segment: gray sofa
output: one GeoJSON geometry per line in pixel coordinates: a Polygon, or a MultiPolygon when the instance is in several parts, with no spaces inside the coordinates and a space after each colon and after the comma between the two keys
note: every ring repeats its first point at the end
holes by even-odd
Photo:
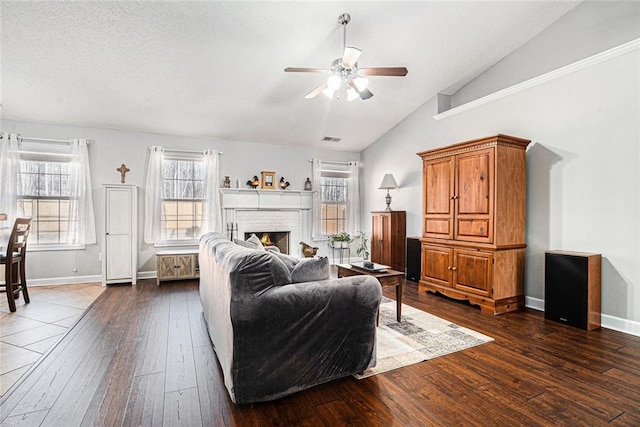
{"type": "Polygon", "coordinates": [[[225,384],[234,403],[246,403],[272,400],[339,378],[362,372],[375,364],[376,319],[381,297],[381,288],[377,278],[362,276],[297,283],[291,283],[291,271],[280,258],[270,251],[251,249],[233,243],[222,234],[208,233],[201,238],[199,251],[201,300],[209,334],[222,369],[225,384]]]}

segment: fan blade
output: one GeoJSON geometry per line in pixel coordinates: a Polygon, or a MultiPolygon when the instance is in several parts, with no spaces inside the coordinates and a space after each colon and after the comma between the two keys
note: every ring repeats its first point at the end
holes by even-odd
{"type": "Polygon", "coordinates": [[[359,95],[362,100],[366,100],[372,97],[373,96],[372,92],[365,88],[361,92],[353,81],[349,82],[350,87],[354,89],[359,95]]]}
{"type": "Polygon", "coordinates": [[[373,95],[373,94],[369,89],[365,89],[359,92],[360,97],[362,100],[366,100],[372,97],[373,95]]]}
{"type": "Polygon", "coordinates": [[[310,99],[315,97],[328,87],[326,83],[324,83],[322,84],[313,90],[305,96],[306,99],[310,99]]]}
{"type": "Polygon", "coordinates": [[[408,72],[407,68],[403,67],[375,67],[371,68],[361,68],[359,71],[365,76],[406,76],[408,72]]]}
{"type": "Polygon", "coordinates": [[[350,47],[346,46],[344,51],[341,63],[341,65],[347,68],[353,67],[357,61],[361,53],[360,49],[354,47],[350,47]]]}
{"type": "Polygon", "coordinates": [[[315,73],[319,73],[326,74],[330,72],[331,71],[326,69],[312,68],[302,68],[292,67],[288,67],[283,70],[286,72],[300,72],[315,73]]]}

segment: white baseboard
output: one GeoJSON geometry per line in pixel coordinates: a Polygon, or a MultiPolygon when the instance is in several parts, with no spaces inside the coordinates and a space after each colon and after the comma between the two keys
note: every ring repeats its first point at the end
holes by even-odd
{"type": "Polygon", "coordinates": [[[530,297],[525,296],[525,306],[528,308],[534,309],[540,311],[544,311],[544,300],[536,298],[530,297]]]}
{"type": "Polygon", "coordinates": [[[602,327],[637,336],[640,336],[640,322],[621,318],[614,316],[602,314],[601,319],[602,327]]]}
{"type": "Polygon", "coordinates": [[[138,272],[137,274],[137,278],[138,280],[143,279],[153,279],[157,278],[157,272],[155,271],[146,271],[142,272],[138,272]]]}
{"type": "MultiPolygon", "coordinates": [[[[640,336],[640,322],[609,315],[601,314],[601,326],[605,328],[614,330],[628,334],[638,336],[640,336]]],[[[544,300],[542,299],[530,297],[525,297],[525,307],[541,311],[544,311],[544,300]]]]}
{"type": "MultiPolygon", "coordinates": [[[[102,282],[102,275],[89,275],[87,276],[80,276],[60,277],[50,278],[28,279],[27,283],[29,287],[63,285],[85,283],[102,282]]],[[[157,276],[156,271],[146,271],[144,272],[137,272],[137,279],[155,279],[157,276]]],[[[4,279],[0,283],[0,284],[4,284],[4,279]]]]}
{"type": "Polygon", "coordinates": [[[85,283],[102,282],[102,275],[89,275],[87,276],[80,276],[60,277],[50,278],[32,279],[28,279],[27,284],[30,287],[42,286],[74,284],[85,283]]]}

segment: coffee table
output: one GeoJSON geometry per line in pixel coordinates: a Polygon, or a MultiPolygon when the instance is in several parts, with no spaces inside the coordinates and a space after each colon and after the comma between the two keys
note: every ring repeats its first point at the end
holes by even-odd
{"type": "Polygon", "coordinates": [[[399,279],[404,276],[404,273],[396,270],[388,269],[379,272],[375,272],[363,269],[346,264],[338,264],[338,278],[359,275],[369,275],[377,278],[381,285],[382,286],[395,286],[396,290],[397,316],[397,321],[401,322],[402,291],[403,281],[399,279]]]}

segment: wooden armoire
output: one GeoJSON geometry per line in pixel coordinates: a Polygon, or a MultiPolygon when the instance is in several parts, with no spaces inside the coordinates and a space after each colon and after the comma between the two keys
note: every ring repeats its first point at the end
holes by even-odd
{"type": "Polygon", "coordinates": [[[406,232],[406,211],[372,211],[371,258],[372,262],[390,266],[393,269],[401,272],[405,272],[405,262],[406,254],[405,250],[406,232]]]}
{"type": "Polygon", "coordinates": [[[418,153],[423,161],[423,222],[421,279],[418,286],[421,291],[438,292],[455,299],[468,300],[471,304],[479,305],[483,313],[499,314],[524,308],[524,274],[526,187],[526,150],[529,140],[500,134],[418,153]]]}

